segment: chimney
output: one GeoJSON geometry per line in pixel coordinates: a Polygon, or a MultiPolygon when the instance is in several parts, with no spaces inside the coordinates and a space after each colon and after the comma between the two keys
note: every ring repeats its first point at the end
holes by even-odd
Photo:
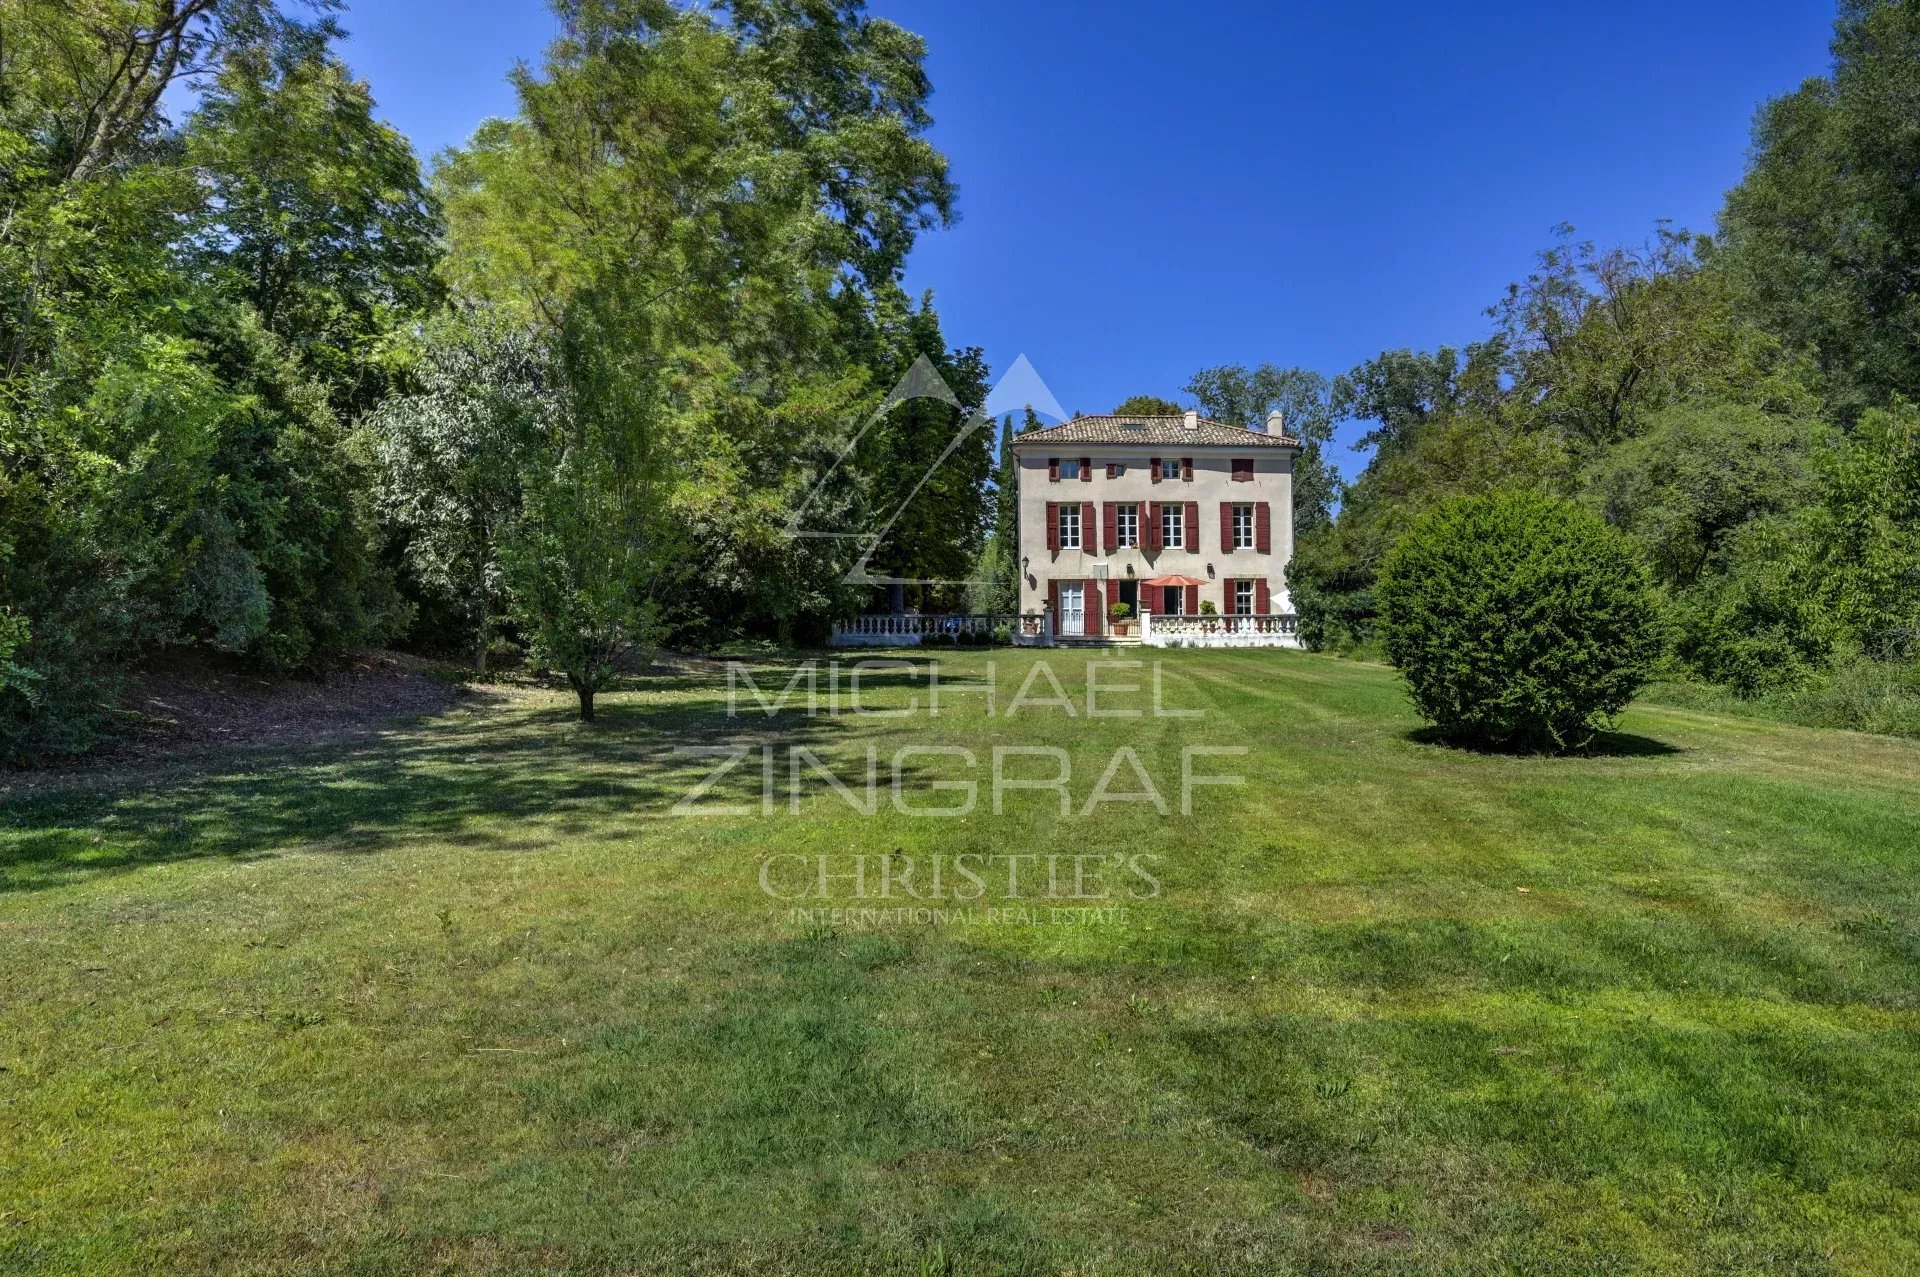
{"type": "Polygon", "coordinates": [[[1184,412],[1183,424],[1185,429],[1190,430],[1197,430],[1198,424],[1198,414],[1196,410],[1189,409],[1184,412]]]}
{"type": "Polygon", "coordinates": [[[1283,436],[1285,435],[1285,423],[1281,411],[1274,410],[1269,412],[1265,422],[1264,431],[1269,434],[1283,436]]]}

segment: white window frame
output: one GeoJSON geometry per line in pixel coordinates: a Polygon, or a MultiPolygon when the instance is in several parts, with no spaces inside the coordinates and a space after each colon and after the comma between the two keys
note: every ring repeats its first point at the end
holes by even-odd
{"type": "Polygon", "coordinates": [[[1232,508],[1233,550],[1253,550],[1256,544],[1255,511],[1253,504],[1235,503],[1232,508]]]}
{"type": "Polygon", "coordinates": [[[1058,464],[1058,477],[1060,481],[1080,480],[1080,460],[1076,458],[1061,458],[1058,464]]]}
{"type": "Polygon", "coordinates": [[[1176,481],[1182,478],[1182,465],[1179,458],[1163,458],[1161,462],[1161,481],[1176,481]]]}
{"type": "Polygon", "coordinates": [[[1121,503],[1116,506],[1115,515],[1117,548],[1140,548],[1140,509],[1137,503],[1121,503]]]}
{"type": "Polygon", "coordinates": [[[1082,548],[1081,508],[1078,503],[1062,503],[1057,507],[1059,547],[1064,550],[1069,549],[1077,550],[1082,548]]]}
{"type": "Polygon", "coordinates": [[[1185,549],[1185,514],[1184,503],[1170,502],[1162,505],[1161,515],[1162,521],[1162,530],[1161,544],[1163,549],[1185,549]]]}
{"type": "Polygon", "coordinates": [[[1249,615],[1254,613],[1256,604],[1254,582],[1250,579],[1236,579],[1234,583],[1234,613],[1241,615],[1249,615]]]}

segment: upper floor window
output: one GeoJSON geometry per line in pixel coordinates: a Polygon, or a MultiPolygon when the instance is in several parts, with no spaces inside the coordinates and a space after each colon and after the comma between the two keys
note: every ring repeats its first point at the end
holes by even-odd
{"type": "Polygon", "coordinates": [[[1080,461],[1076,458],[1062,458],[1058,464],[1058,476],[1060,480],[1076,480],[1080,478],[1080,461]]]}
{"type": "Polygon", "coordinates": [[[1115,511],[1115,539],[1117,548],[1139,548],[1139,512],[1136,504],[1120,504],[1115,511]]]}
{"type": "Polygon", "coordinates": [[[1182,476],[1182,464],[1179,458],[1165,458],[1160,461],[1161,473],[1162,480],[1179,480],[1182,476]]]}
{"type": "Polygon", "coordinates": [[[1184,503],[1167,503],[1161,508],[1162,530],[1162,544],[1164,548],[1177,549],[1184,548],[1185,521],[1184,516],[1184,503]]]}
{"type": "Polygon", "coordinates": [[[1255,518],[1254,507],[1249,504],[1235,504],[1232,509],[1232,549],[1237,550],[1246,550],[1255,548],[1255,518]]]}
{"type": "Polygon", "coordinates": [[[1123,477],[1126,473],[1127,468],[1125,464],[1116,462],[1108,462],[1106,468],[1106,474],[1109,479],[1123,477]]]}
{"type": "Polygon", "coordinates": [[[1065,504],[1058,507],[1058,536],[1059,546],[1063,549],[1081,549],[1081,507],[1077,504],[1065,504]]]}
{"type": "Polygon", "coordinates": [[[1254,460],[1250,458],[1235,458],[1230,461],[1232,482],[1251,482],[1254,478],[1254,460]]]}

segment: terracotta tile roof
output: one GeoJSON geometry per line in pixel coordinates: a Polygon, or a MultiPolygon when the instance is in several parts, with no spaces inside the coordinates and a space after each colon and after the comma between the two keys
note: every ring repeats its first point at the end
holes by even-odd
{"type": "Polygon", "coordinates": [[[1059,425],[1013,436],[1014,447],[1065,444],[1112,444],[1149,446],[1300,447],[1297,438],[1253,431],[1199,417],[1195,430],[1186,428],[1183,416],[1132,416],[1092,415],[1078,417],[1059,425]]]}

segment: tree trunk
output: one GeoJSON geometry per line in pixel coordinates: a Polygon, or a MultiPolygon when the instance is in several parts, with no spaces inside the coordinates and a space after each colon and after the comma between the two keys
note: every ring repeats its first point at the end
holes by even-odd
{"type": "Polygon", "coordinates": [[[579,706],[579,721],[586,723],[595,722],[594,689],[576,680],[574,684],[579,706]]]}
{"type": "Polygon", "coordinates": [[[483,579],[481,599],[479,605],[478,632],[475,655],[476,674],[483,680],[487,673],[487,656],[489,641],[490,615],[484,591],[486,586],[483,579]]]}

